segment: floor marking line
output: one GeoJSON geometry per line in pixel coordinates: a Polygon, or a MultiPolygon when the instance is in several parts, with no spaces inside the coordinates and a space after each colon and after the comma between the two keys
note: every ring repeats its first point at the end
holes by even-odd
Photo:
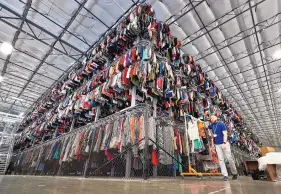
{"type": "Polygon", "coordinates": [[[213,192],[209,192],[208,194],[212,194],[217,193],[224,190],[229,189],[231,187],[227,187],[213,192]]]}

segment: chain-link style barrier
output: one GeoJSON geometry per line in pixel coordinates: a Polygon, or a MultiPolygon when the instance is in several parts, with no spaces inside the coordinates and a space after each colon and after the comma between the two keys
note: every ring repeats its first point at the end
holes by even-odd
{"type": "MultiPolygon", "coordinates": [[[[50,141],[24,151],[13,156],[12,159],[14,174],[30,175],[75,176],[91,177],[110,178],[141,178],[145,179],[152,178],[163,178],[180,176],[182,172],[187,172],[189,166],[199,172],[212,172],[212,169],[218,169],[217,164],[213,164],[210,157],[210,152],[205,148],[208,148],[208,143],[204,144],[205,150],[199,154],[191,153],[184,123],[176,122],[170,117],[153,117],[151,113],[151,107],[146,105],[137,105],[136,107],[130,108],[125,111],[103,118],[89,125],[77,129],[65,135],[56,138],[50,141]]],[[[233,152],[236,159],[240,157],[237,150],[233,152]]],[[[241,162],[236,160],[238,167],[241,162]]]]}

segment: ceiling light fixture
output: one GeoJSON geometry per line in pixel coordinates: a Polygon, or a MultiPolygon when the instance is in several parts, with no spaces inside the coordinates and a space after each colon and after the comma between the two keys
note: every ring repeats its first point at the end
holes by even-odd
{"type": "Polygon", "coordinates": [[[281,59],[281,49],[277,50],[276,50],[273,55],[273,57],[276,61],[276,59],[281,59]]]}
{"type": "Polygon", "coordinates": [[[7,55],[11,54],[13,50],[13,46],[9,43],[7,42],[3,42],[0,47],[0,51],[4,54],[7,55]]]}
{"type": "Polygon", "coordinates": [[[0,82],[2,82],[4,78],[4,77],[0,75],[0,82]]]}

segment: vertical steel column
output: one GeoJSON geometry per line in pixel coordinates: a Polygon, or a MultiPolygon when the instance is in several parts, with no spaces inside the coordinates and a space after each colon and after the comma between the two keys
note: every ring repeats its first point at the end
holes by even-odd
{"type": "Polygon", "coordinates": [[[147,180],[149,176],[149,134],[148,132],[149,128],[148,130],[149,124],[148,126],[149,110],[149,106],[146,106],[144,112],[145,116],[144,114],[144,122],[145,138],[144,153],[144,157],[143,174],[144,180],[147,180]]]}
{"type": "MultiPolygon", "coordinates": [[[[169,117],[172,118],[173,116],[172,107],[170,107],[168,111],[169,113],[169,117]]],[[[176,177],[176,168],[174,168],[173,171],[173,176],[176,177]]],[[[172,158],[173,162],[175,161],[174,156],[174,154],[172,158]]]]}
{"type": "Polygon", "coordinates": [[[130,178],[131,176],[131,164],[132,152],[130,148],[127,152],[126,157],[126,165],[125,174],[125,178],[130,178]]]}
{"type": "MultiPolygon", "coordinates": [[[[155,97],[153,100],[153,116],[155,120],[157,116],[157,100],[155,97]]],[[[156,178],[158,173],[157,174],[158,169],[157,166],[153,166],[153,177],[156,178]]],[[[156,144],[159,143],[157,142],[158,138],[156,138],[156,144]]],[[[148,130],[150,130],[149,128],[148,130]]]]}
{"type": "MultiPolygon", "coordinates": [[[[132,149],[130,149],[127,151],[126,158],[126,165],[125,174],[125,178],[130,178],[131,176],[131,172],[132,156],[132,149]]],[[[131,107],[134,107],[136,104],[136,86],[133,86],[132,90],[132,94],[131,107]]]]}
{"type": "Polygon", "coordinates": [[[187,116],[185,112],[184,114],[184,118],[185,126],[184,134],[186,143],[186,150],[188,158],[188,172],[190,172],[190,165],[191,167],[190,162],[190,149],[189,145],[188,141],[189,143],[188,134],[188,125],[186,117],[187,116]]]}
{"type": "Polygon", "coordinates": [[[133,86],[132,90],[132,94],[131,107],[134,107],[136,104],[136,86],[133,86]]]}

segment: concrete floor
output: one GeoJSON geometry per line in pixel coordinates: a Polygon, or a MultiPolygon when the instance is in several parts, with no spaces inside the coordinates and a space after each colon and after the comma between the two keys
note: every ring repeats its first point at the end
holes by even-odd
{"type": "Polygon", "coordinates": [[[76,194],[80,193],[87,194],[107,194],[111,193],[118,194],[172,194],[215,194],[213,193],[222,194],[281,194],[281,182],[254,181],[248,177],[243,177],[236,181],[224,182],[218,179],[212,179],[206,178],[203,180],[199,180],[195,178],[188,178],[184,180],[179,179],[169,180],[153,180],[149,181],[133,180],[128,181],[124,180],[101,179],[60,177],[21,176],[0,176],[0,194],[64,194],[62,193],[71,194],[76,194]]]}

